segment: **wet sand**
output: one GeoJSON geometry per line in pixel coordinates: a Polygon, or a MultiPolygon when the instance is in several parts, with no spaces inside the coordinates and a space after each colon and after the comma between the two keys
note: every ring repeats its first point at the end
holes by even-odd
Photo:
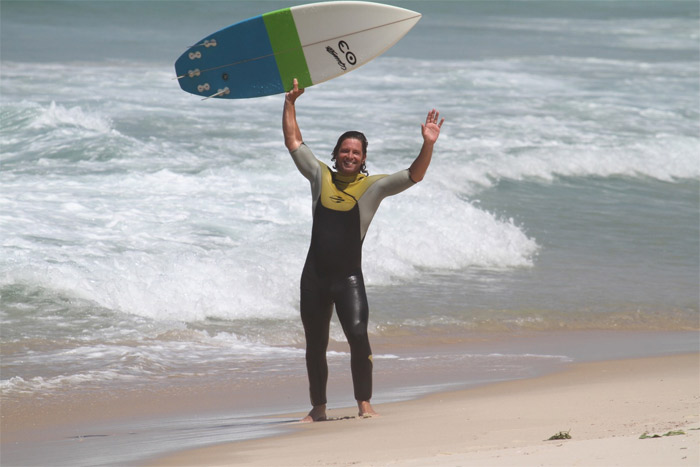
{"type": "Polygon", "coordinates": [[[444,356],[465,353],[557,354],[565,348],[569,361],[547,358],[519,374],[509,372],[504,383],[488,379],[489,366],[476,371],[469,360],[464,368],[404,367],[396,360],[385,360],[377,365],[374,405],[381,417],[361,420],[354,414],[348,368],[335,369],[329,382],[330,416],[342,420],[307,425],[296,423],[308,410],[305,375],[266,378],[255,384],[236,381],[186,381],[176,378],[130,391],[83,388],[59,394],[40,394],[2,399],[0,465],[275,465],[530,465],[592,465],[694,465],[685,459],[698,460],[697,426],[700,401],[700,363],[698,354],[678,351],[697,348],[697,333],[565,333],[469,342],[400,340],[406,348],[376,339],[376,347],[383,353],[422,352],[432,357],[427,362],[441,362],[444,356]],[[681,428],[685,435],[638,441],[643,432],[663,434],[681,428]],[[572,440],[543,442],[557,432],[570,430],[572,440]],[[563,462],[554,455],[563,453],[581,461],[563,462]],[[600,451],[603,458],[590,457],[600,451]],[[655,352],[672,356],[657,357],[655,352]]]}
{"type": "Polygon", "coordinates": [[[365,466],[459,466],[549,465],[697,466],[700,460],[700,361],[698,353],[674,356],[574,364],[564,371],[536,378],[493,384],[462,391],[439,393],[416,400],[376,406],[381,417],[366,419],[354,417],[354,409],[331,411],[330,415],[341,420],[301,425],[291,434],[185,451],[150,461],[146,465],[171,466],[225,466],[229,465],[276,466],[360,465],[365,466]],[[571,440],[546,440],[561,431],[569,432],[571,440]],[[639,439],[644,433],[662,435],[675,431],[684,433],[656,438],[639,439]]]}

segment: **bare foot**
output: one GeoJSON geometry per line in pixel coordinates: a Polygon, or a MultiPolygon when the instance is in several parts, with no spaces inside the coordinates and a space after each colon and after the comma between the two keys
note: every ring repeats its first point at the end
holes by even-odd
{"type": "Polygon", "coordinates": [[[326,405],[314,406],[307,416],[300,420],[303,423],[309,423],[319,421],[323,421],[327,420],[326,411],[326,405]]]}
{"type": "Polygon", "coordinates": [[[359,417],[366,418],[377,417],[378,413],[374,411],[369,401],[358,401],[359,417]]]}

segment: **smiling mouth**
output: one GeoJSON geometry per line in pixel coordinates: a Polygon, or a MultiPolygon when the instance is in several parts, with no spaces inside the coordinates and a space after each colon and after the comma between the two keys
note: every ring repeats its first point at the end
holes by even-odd
{"type": "Polygon", "coordinates": [[[353,170],[358,165],[357,161],[347,160],[342,160],[340,164],[340,166],[346,169],[353,170]]]}

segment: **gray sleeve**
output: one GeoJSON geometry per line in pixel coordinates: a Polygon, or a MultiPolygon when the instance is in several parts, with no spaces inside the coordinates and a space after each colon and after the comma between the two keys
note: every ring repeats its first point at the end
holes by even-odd
{"type": "Polygon", "coordinates": [[[375,196],[381,196],[380,200],[388,196],[392,196],[401,192],[416,184],[410,177],[410,173],[408,169],[406,169],[386,176],[374,183],[370,190],[377,192],[375,196]]]}
{"type": "Polygon", "coordinates": [[[371,222],[382,200],[387,197],[397,194],[416,184],[410,177],[409,169],[407,169],[383,177],[375,182],[371,186],[358,202],[360,210],[361,238],[364,238],[371,222]]]}
{"type": "Polygon", "coordinates": [[[312,213],[315,211],[316,205],[320,195],[321,187],[321,181],[322,175],[321,162],[317,160],[311,150],[303,143],[298,148],[290,152],[293,160],[299,171],[310,183],[312,199],[312,213]]]}
{"type": "Polygon", "coordinates": [[[311,182],[313,183],[317,176],[320,170],[320,167],[317,160],[311,150],[303,143],[298,148],[290,152],[293,160],[300,173],[311,182]]]}

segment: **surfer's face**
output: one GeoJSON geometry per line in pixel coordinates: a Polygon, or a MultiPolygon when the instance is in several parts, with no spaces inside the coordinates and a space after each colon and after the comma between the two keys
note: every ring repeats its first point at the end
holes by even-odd
{"type": "Polygon", "coordinates": [[[336,157],[336,167],[339,173],[343,175],[354,175],[359,173],[366,158],[366,154],[363,151],[363,145],[360,140],[352,138],[346,138],[341,144],[336,157]]]}

